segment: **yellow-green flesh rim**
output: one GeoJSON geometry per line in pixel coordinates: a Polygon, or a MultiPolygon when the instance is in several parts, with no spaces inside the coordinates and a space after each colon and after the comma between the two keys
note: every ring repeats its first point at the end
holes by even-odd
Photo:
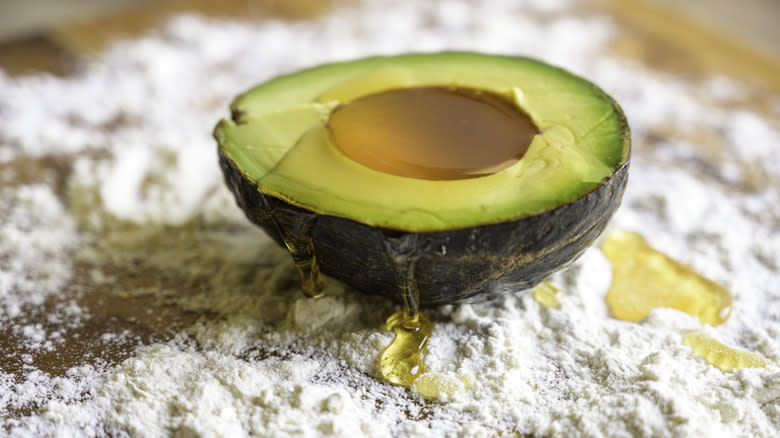
{"type": "Polygon", "coordinates": [[[368,58],[350,62],[325,65],[274,79],[258,86],[237,98],[232,105],[237,121],[222,120],[216,127],[215,136],[224,153],[262,192],[318,213],[347,218],[370,225],[415,232],[452,230],[513,220],[543,212],[578,199],[604,183],[629,157],[630,143],[628,127],[622,112],[613,100],[594,85],[566,71],[532,59],[457,52],[368,58]],[[368,168],[343,155],[331,142],[325,125],[332,109],[357,97],[390,89],[416,86],[438,86],[482,89],[511,97],[532,119],[539,129],[524,157],[512,166],[489,176],[459,180],[427,180],[391,175],[368,168]]]}

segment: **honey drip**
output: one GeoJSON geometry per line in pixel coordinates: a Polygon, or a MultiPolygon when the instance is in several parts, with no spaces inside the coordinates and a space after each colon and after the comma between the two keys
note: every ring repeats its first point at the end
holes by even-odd
{"type": "Polygon", "coordinates": [[[380,367],[383,378],[392,384],[406,386],[411,385],[423,371],[424,367],[421,354],[426,343],[432,332],[433,324],[423,315],[418,313],[415,321],[410,321],[403,310],[390,316],[386,322],[386,330],[394,332],[395,338],[382,354],[380,361],[380,367]]]}
{"type": "Polygon", "coordinates": [[[698,274],[690,268],[655,250],[637,233],[626,231],[614,231],[607,236],[601,248],[613,266],[612,283],[606,297],[607,302],[614,317],[623,320],[638,321],[646,317],[652,309],[664,307],[676,309],[697,317],[702,324],[717,325],[723,323],[729,316],[731,305],[731,297],[728,291],[716,283],[698,274]]]}
{"type": "Polygon", "coordinates": [[[536,302],[545,307],[558,309],[561,307],[556,295],[561,291],[558,287],[549,282],[544,282],[533,288],[532,296],[536,302]]]}
{"type": "Polygon", "coordinates": [[[771,364],[769,360],[755,353],[737,349],[727,346],[712,338],[700,332],[694,332],[687,335],[683,340],[683,344],[691,347],[695,356],[704,358],[709,363],[725,371],[734,369],[747,368],[758,368],[767,366],[771,364]]]}
{"type": "Polygon", "coordinates": [[[419,292],[415,278],[415,267],[419,254],[421,239],[418,235],[412,234],[394,236],[389,232],[380,232],[380,239],[384,245],[384,249],[395,269],[396,281],[399,285],[399,293],[405,309],[392,315],[387,320],[385,326],[388,331],[394,332],[395,337],[391,343],[384,351],[380,359],[380,368],[383,378],[393,384],[407,386],[412,384],[419,375],[423,372],[424,366],[421,355],[426,343],[432,332],[433,326],[429,319],[419,312],[419,292]]]}
{"type": "Polygon", "coordinates": [[[312,298],[319,298],[324,294],[319,265],[315,252],[312,238],[317,218],[317,214],[286,207],[282,204],[272,206],[265,196],[261,194],[264,206],[285,246],[288,250],[300,275],[302,289],[305,295],[312,298]]]}
{"type": "Polygon", "coordinates": [[[372,169],[399,176],[435,180],[449,180],[471,178],[492,174],[511,166],[525,154],[534,135],[540,132],[530,118],[509,98],[485,91],[462,88],[430,87],[414,87],[397,89],[366,95],[336,108],[331,114],[327,125],[331,139],[336,147],[349,158],[372,169]]]}

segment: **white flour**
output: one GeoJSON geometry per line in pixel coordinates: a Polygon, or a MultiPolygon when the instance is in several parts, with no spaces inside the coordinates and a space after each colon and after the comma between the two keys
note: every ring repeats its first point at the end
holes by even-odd
{"type": "MultiPolygon", "coordinates": [[[[780,362],[780,237],[777,209],[780,199],[780,137],[770,121],[734,103],[743,86],[721,79],[694,85],[601,55],[597,51],[615,32],[606,18],[567,16],[565,2],[421,2],[416,6],[376,1],[309,23],[265,22],[252,26],[184,16],[170,22],[161,34],[121,44],[77,77],[64,79],[40,76],[15,79],[0,75],[0,161],[92,151],[75,160],[65,200],[58,199],[50,183],[0,188],[0,324],[26,352],[7,356],[12,365],[0,369],[0,430],[16,435],[220,436],[491,436],[500,431],[563,436],[776,436],[780,423],[780,367],[723,371],[696,357],[681,342],[687,330],[702,329],[723,342],[780,362]],[[263,79],[310,64],[370,54],[448,49],[468,49],[537,56],[593,79],[621,102],[631,122],[635,147],[627,196],[611,227],[638,230],[655,246],[729,288],[735,301],[732,316],[720,327],[702,327],[697,320],[674,310],[658,309],[638,324],[611,319],[603,299],[610,282],[610,264],[596,247],[552,280],[561,287],[561,310],[541,307],[525,292],[489,303],[448,306],[430,312],[436,326],[426,352],[424,381],[440,382],[432,401],[378,381],[378,357],[393,335],[378,330],[395,306],[381,299],[363,296],[328,278],[328,297],[313,301],[302,298],[289,256],[245,219],[222,184],[210,131],[234,94],[263,79]],[[89,279],[108,293],[151,299],[151,313],[170,305],[203,316],[175,333],[171,341],[147,342],[122,363],[85,362],[59,374],[35,368],[33,355],[67,345],[68,334],[96,318],[79,301],[85,293],[72,281],[77,265],[89,268],[89,279]],[[174,287],[163,282],[121,291],[107,266],[155,270],[182,281],[174,287]],[[46,324],[32,322],[48,299],[54,303],[46,324]],[[716,132],[717,143],[697,144],[695,132],[716,132]],[[728,158],[716,162],[701,156],[704,145],[728,158]]],[[[103,328],[97,339],[107,349],[114,343],[136,344],[135,335],[103,328]]]]}

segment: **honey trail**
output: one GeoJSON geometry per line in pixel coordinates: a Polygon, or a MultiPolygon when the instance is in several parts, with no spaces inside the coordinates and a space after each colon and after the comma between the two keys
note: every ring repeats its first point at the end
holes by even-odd
{"type": "Polygon", "coordinates": [[[272,222],[293,260],[300,275],[302,289],[305,295],[311,298],[319,298],[324,294],[319,265],[314,249],[312,238],[318,215],[298,209],[294,210],[280,202],[276,205],[271,205],[267,197],[261,193],[263,205],[272,222]]]}
{"type": "Polygon", "coordinates": [[[697,317],[702,324],[719,325],[728,318],[731,308],[731,296],[725,288],[697,273],[689,267],[652,248],[638,233],[619,230],[608,234],[601,247],[613,267],[612,284],[605,298],[614,317],[622,320],[637,321],[643,319],[655,308],[673,308],[697,317]]]}
{"type": "Polygon", "coordinates": [[[411,385],[424,370],[424,365],[422,353],[426,343],[432,332],[433,325],[428,318],[421,314],[417,314],[414,321],[411,321],[405,311],[401,311],[392,315],[387,319],[385,328],[394,333],[395,337],[391,343],[384,351],[380,359],[380,369],[383,378],[392,384],[406,386],[411,385]]]}
{"type": "Polygon", "coordinates": [[[390,316],[387,320],[385,326],[388,331],[394,332],[395,338],[384,351],[380,359],[380,368],[383,378],[393,384],[406,386],[411,385],[424,369],[422,354],[425,345],[433,330],[433,325],[430,320],[419,312],[420,297],[415,278],[415,266],[421,252],[428,249],[418,234],[407,234],[393,235],[393,232],[379,232],[379,236],[389,260],[393,264],[400,295],[405,309],[390,316]]]}

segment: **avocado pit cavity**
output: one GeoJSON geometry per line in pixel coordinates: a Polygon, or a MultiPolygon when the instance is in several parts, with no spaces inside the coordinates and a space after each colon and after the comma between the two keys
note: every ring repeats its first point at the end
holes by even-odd
{"type": "Polygon", "coordinates": [[[452,180],[473,178],[492,174],[510,167],[524,156],[533,138],[539,131],[529,116],[511,100],[495,93],[475,89],[447,87],[414,87],[395,89],[369,94],[337,107],[330,114],[327,126],[331,141],[344,155],[369,168],[392,175],[429,180],[452,180]]]}

